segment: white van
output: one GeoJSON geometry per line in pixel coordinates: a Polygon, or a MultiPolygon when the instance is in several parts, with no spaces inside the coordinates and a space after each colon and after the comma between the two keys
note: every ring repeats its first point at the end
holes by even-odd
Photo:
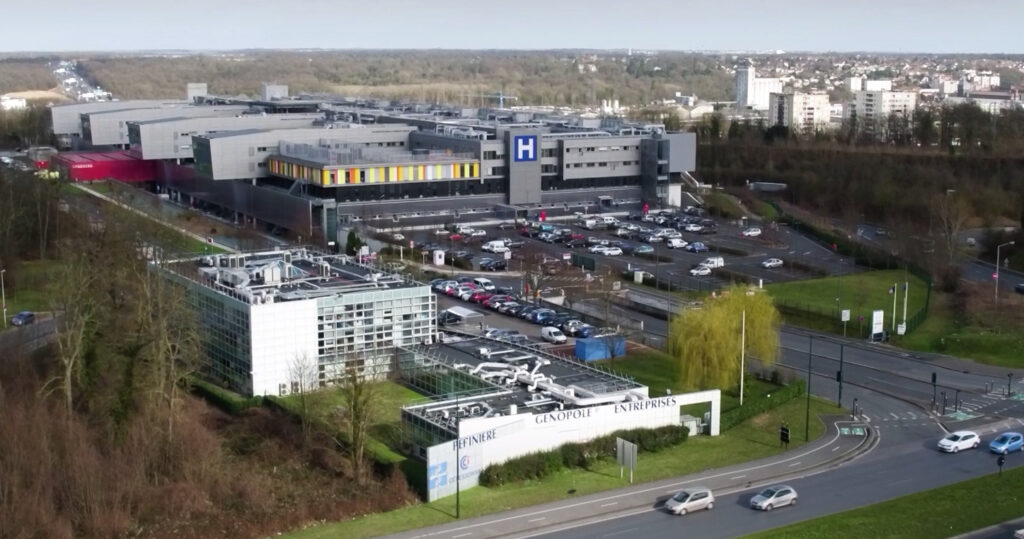
{"type": "Polygon", "coordinates": [[[503,240],[493,240],[495,241],[490,241],[482,245],[481,250],[497,254],[503,254],[510,251],[503,240]]]}
{"type": "Polygon", "coordinates": [[[685,248],[688,243],[680,238],[671,238],[666,241],[666,246],[669,248],[685,248]]]}
{"type": "Polygon", "coordinates": [[[566,335],[557,327],[543,327],[541,331],[541,336],[545,341],[557,344],[565,343],[567,339],[566,335]]]}
{"type": "Polygon", "coordinates": [[[489,292],[494,291],[496,288],[492,281],[486,278],[474,278],[472,282],[476,288],[484,291],[489,292]]]}
{"type": "Polygon", "coordinates": [[[701,262],[701,265],[703,265],[713,269],[723,267],[725,264],[723,257],[710,257],[701,262]]]}
{"type": "Polygon", "coordinates": [[[603,216],[599,218],[601,219],[601,221],[607,226],[612,226],[617,225],[618,221],[615,217],[609,216],[603,216]]]}

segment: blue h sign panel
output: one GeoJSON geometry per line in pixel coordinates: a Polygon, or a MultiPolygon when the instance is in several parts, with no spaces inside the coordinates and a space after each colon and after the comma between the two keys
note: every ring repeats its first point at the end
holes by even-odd
{"type": "Polygon", "coordinates": [[[438,487],[445,486],[447,483],[447,462],[441,462],[440,464],[431,466],[428,467],[428,490],[432,490],[438,487]]]}
{"type": "Polygon", "coordinates": [[[513,136],[513,158],[515,162],[530,161],[536,161],[537,157],[537,135],[513,136]]]}

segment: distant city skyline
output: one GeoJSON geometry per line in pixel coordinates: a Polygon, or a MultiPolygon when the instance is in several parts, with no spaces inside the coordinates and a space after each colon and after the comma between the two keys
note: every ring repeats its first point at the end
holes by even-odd
{"type": "Polygon", "coordinates": [[[270,1],[181,0],[152,4],[147,1],[101,0],[50,0],[43,8],[13,7],[4,11],[4,31],[0,36],[0,52],[279,49],[613,49],[727,51],[767,51],[1024,54],[1024,42],[1017,27],[1024,16],[1024,4],[997,0],[949,3],[920,0],[829,2],[806,0],[745,1],[673,0],[554,0],[518,0],[499,4],[460,0],[379,0],[375,2],[314,0],[270,1]]]}

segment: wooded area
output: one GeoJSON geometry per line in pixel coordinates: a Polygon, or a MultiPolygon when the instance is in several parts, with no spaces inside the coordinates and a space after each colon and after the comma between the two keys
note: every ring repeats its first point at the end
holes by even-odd
{"type": "MultiPolygon", "coordinates": [[[[54,343],[31,354],[5,343],[0,370],[0,485],[0,537],[264,537],[318,520],[335,520],[403,505],[415,499],[402,474],[393,466],[369,467],[337,432],[364,435],[366,423],[354,427],[352,417],[343,417],[326,429],[305,430],[296,416],[280,406],[257,407],[229,415],[188,394],[191,378],[200,371],[202,349],[198,318],[187,292],[148,268],[144,256],[175,248],[175,232],[148,220],[108,206],[97,212],[96,202],[65,184],[5,168],[0,170],[0,265],[4,268],[7,299],[33,285],[35,294],[44,295],[49,313],[39,312],[39,325],[54,315],[54,343]],[[41,265],[50,268],[44,278],[33,278],[30,272],[41,265]]],[[[370,393],[363,391],[360,401],[365,408],[370,393]]]]}
{"type": "Polygon", "coordinates": [[[695,93],[705,99],[727,99],[733,92],[733,80],[719,65],[726,59],[686,53],[662,53],[656,58],[634,55],[619,61],[574,51],[337,51],[287,52],[254,52],[174,58],[150,57],[95,57],[81,61],[82,73],[120,98],[182,98],[186,82],[208,82],[211,93],[223,95],[257,95],[261,82],[276,82],[289,85],[292,94],[321,92],[471,105],[496,104],[478,96],[500,91],[519,97],[517,104],[595,106],[603,99],[618,99],[622,105],[647,103],[653,100],[672,97],[676,91],[695,93]],[[589,63],[597,70],[590,72],[589,63]]]}
{"type": "Polygon", "coordinates": [[[12,92],[34,90],[46,90],[54,87],[58,84],[46,63],[49,59],[41,58],[7,58],[0,60],[0,94],[12,92]]]}

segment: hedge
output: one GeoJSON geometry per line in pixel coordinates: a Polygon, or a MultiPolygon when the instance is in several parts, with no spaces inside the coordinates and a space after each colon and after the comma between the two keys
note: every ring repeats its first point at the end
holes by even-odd
{"type": "Polygon", "coordinates": [[[790,384],[770,393],[771,396],[758,399],[750,399],[741,407],[734,408],[721,414],[720,423],[720,430],[725,431],[755,416],[773,409],[795,398],[804,394],[805,384],[804,380],[797,380],[790,384]]]}
{"type": "Polygon", "coordinates": [[[680,444],[688,438],[689,430],[683,426],[672,425],[653,429],[634,429],[618,431],[586,442],[565,444],[554,450],[528,454],[502,463],[489,466],[480,474],[480,484],[486,486],[498,486],[510,483],[534,479],[541,479],[566,468],[580,468],[587,469],[599,461],[613,457],[616,447],[616,438],[622,438],[637,444],[640,452],[656,452],[680,444]]]}
{"type": "Polygon", "coordinates": [[[247,398],[235,393],[200,379],[194,378],[190,380],[191,391],[198,396],[202,398],[212,405],[230,414],[237,414],[249,408],[256,407],[263,404],[263,397],[251,397],[247,398]]]}

